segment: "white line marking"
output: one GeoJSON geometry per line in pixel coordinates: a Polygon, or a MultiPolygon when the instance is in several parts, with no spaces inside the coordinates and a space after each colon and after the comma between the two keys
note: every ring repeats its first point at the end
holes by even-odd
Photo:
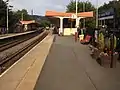
{"type": "Polygon", "coordinates": [[[2,77],[11,69],[18,63],[25,57],[32,51],[41,43],[47,38],[49,34],[43,39],[43,40],[34,47],[27,53],[16,62],[5,71],[0,75],[0,79],[2,77]]]}

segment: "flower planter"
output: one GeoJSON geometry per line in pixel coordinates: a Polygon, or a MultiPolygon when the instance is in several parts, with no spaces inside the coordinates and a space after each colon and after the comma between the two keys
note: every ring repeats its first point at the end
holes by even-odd
{"type": "MultiPolygon", "coordinates": [[[[119,55],[116,51],[113,55],[113,64],[112,65],[114,69],[116,66],[116,65],[119,55]]],[[[110,58],[111,58],[111,57],[110,56],[110,58]]]]}
{"type": "Polygon", "coordinates": [[[113,57],[113,62],[111,62],[111,56],[111,54],[108,55],[107,53],[101,52],[102,51],[97,48],[92,48],[92,53],[91,54],[92,58],[96,59],[98,63],[102,66],[106,68],[111,68],[111,63],[112,63],[113,68],[117,67],[116,66],[116,63],[119,56],[120,55],[116,52],[114,52],[113,57]]]}
{"type": "Polygon", "coordinates": [[[102,66],[106,68],[110,68],[111,66],[111,62],[114,69],[116,67],[116,63],[118,58],[118,53],[115,52],[113,55],[113,64],[111,61],[111,55],[109,55],[106,53],[102,52],[100,56],[101,63],[101,67],[102,66]]]}
{"type": "Polygon", "coordinates": [[[101,62],[101,66],[105,67],[106,68],[110,68],[111,62],[110,56],[106,53],[102,52],[101,51],[100,58],[101,62]]]}

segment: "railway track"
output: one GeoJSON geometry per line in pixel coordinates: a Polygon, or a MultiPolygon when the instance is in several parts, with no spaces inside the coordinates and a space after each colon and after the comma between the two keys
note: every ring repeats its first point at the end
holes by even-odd
{"type": "Polygon", "coordinates": [[[44,31],[44,32],[40,34],[37,38],[34,38],[36,39],[30,42],[30,43],[18,50],[12,54],[8,56],[7,57],[2,59],[1,61],[0,59],[0,74],[1,74],[13,64],[18,60],[24,55],[31,49],[36,45],[48,35],[48,32],[44,31]]]}
{"type": "Polygon", "coordinates": [[[40,33],[41,32],[38,31],[36,32],[40,32],[39,33],[35,34],[37,33],[33,33],[33,35],[29,35],[25,37],[22,39],[17,39],[4,44],[0,45],[0,52],[4,52],[3,51],[8,49],[19,44],[28,40],[34,37],[40,33]]]}

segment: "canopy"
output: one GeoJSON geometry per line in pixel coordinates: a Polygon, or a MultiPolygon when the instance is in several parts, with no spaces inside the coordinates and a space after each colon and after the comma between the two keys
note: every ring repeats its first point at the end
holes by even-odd
{"type": "MultiPolygon", "coordinates": [[[[71,17],[76,14],[74,13],[70,13],[62,12],[50,11],[46,11],[45,17],[46,16],[53,16],[66,17],[71,17]]],[[[78,13],[78,15],[76,16],[81,17],[93,17],[93,11],[89,11],[91,12],[84,12],[78,13]]]]}

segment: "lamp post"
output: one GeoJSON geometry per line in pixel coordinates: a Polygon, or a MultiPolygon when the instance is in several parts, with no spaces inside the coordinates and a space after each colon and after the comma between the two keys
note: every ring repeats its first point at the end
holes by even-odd
{"type": "MultiPolygon", "coordinates": [[[[87,11],[86,10],[86,5],[88,4],[89,0],[88,0],[84,2],[83,3],[83,12],[87,11]]],[[[84,17],[83,21],[84,19],[83,24],[84,29],[86,26],[86,19],[84,17]]]]}
{"type": "Polygon", "coordinates": [[[6,13],[7,16],[5,17],[7,18],[6,25],[7,34],[8,34],[9,26],[8,22],[9,24],[9,18],[8,20],[9,16],[8,18],[9,8],[9,0],[6,0],[6,6],[7,4],[6,13]]]}
{"type": "Polygon", "coordinates": [[[98,28],[98,0],[96,2],[96,28],[98,28]]]}
{"type": "MultiPolygon", "coordinates": [[[[85,2],[83,2],[83,12],[85,12],[85,2]]],[[[82,20],[84,20],[83,23],[84,21],[83,26],[85,29],[85,18],[82,20]]]]}
{"type": "Polygon", "coordinates": [[[76,20],[76,25],[75,38],[75,43],[77,41],[78,35],[77,31],[78,25],[77,27],[78,22],[77,19],[78,21],[77,17],[78,19],[77,12],[78,14],[77,8],[78,10],[78,0],[76,0],[76,18],[75,16],[76,20]]]}
{"type": "MultiPolygon", "coordinates": [[[[114,52],[114,30],[111,35],[111,62],[110,67],[113,68],[114,66],[113,67],[114,59],[114,54],[113,56],[114,52]]],[[[115,31],[116,27],[116,5],[115,7],[117,0],[113,0],[113,5],[114,13],[114,17],[113,21],[114,19],[113,28],[115,31]]]]}
{"type": "Polygon", "coordinates": [[[9,24],[8,19],[8,10],[9,12],[8,8],[9,10],[8,4],[7,2],[7,35],[8,33],[9,27],[8,22],[9,24]]]}
{"type": "Polygon", "coordinates": [[[77,17],[78,9],[78,0],[76,0],[76,27],[77,29],[77,24],[78,24],[77,20],[78,16],[77,17]]]}
{"type": "Polygon", "coordinates": [[[7,29],[6,27],[7,31],[7,35],[8,34],[9,28],[9,8],[12,8],[14,6],[9,5],[9,0],[7,0],[6,3],[7,4],[6,13],[7,17],[6,15],[7,21],[6,20],[7,23],[6,25],[7,29]]]}

